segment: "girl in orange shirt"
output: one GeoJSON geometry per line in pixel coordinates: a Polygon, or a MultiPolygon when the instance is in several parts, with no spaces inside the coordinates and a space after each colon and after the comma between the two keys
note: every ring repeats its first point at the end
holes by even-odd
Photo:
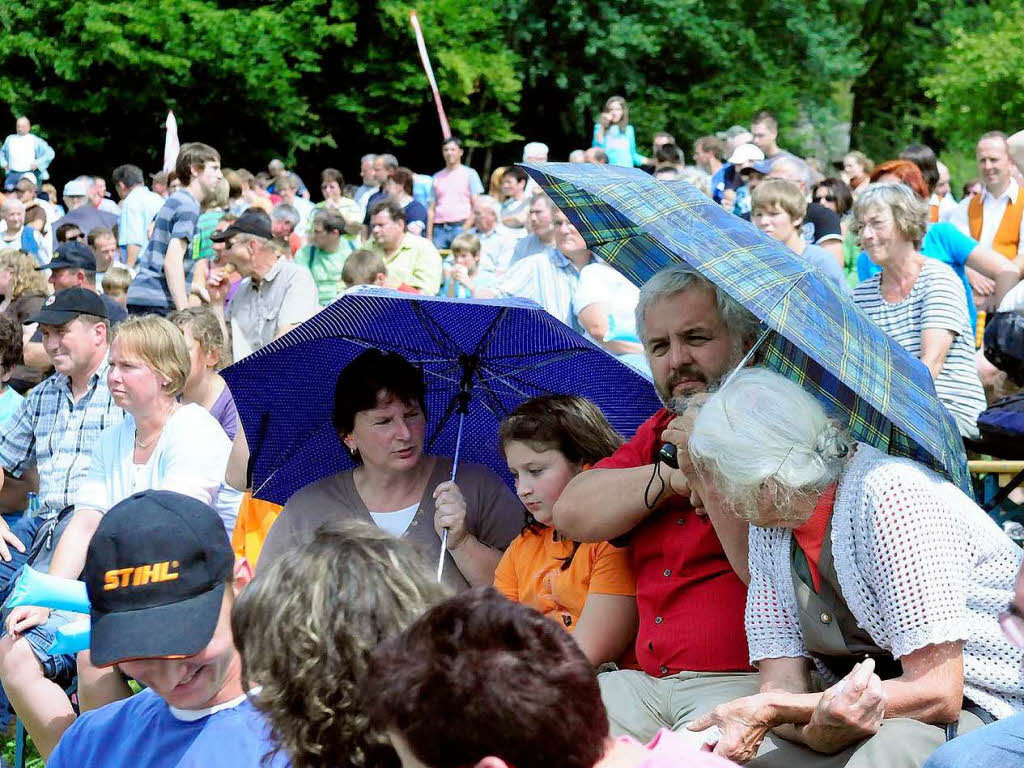
{"type": "Polygon", "coordinates": [[[553,506],[570,480],[588,466],[612,454],[623,441],[594,404],[578,396],[554,395],[534,398],[524,403],[503,421],[500,430],[501,449],[516,483],[516,492],[528,511],[526,527],[507,549],[496,570],[494,586],[509,599],[528,605],[559,623],[570,632],[593,665],[617,660],[630,648],[637,631],[635,584],[627,549],[606,543],[581,543],[564,539],[551,527],[553,506]]]}

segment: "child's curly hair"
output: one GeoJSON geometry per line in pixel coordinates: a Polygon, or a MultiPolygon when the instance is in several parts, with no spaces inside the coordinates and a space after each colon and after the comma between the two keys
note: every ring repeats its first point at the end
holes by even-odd
{"type": "Polygon", "coordinates": [[[259,572],[243,592],[231,613],[234,639],[242,658],[242,679],[246,689],[262,686],[252,701],[271,723],[276,748],[266,759],[283,750],[295,768],[349,767],[368,768],[399,766],[398,760],[385,734],[371,727],[362,700],[369,654],[384,640],[401,632],[428,607],[445,597],[445,590],[433,580],[430,569],[410,544],[363,522],[325,525],[312,538],[259,572]]]}

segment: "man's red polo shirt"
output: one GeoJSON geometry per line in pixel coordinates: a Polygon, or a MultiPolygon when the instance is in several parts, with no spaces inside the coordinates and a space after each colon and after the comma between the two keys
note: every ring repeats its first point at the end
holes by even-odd
{"type": "MultiPolygon", "coordinates": [[[[683,671],[750,671],[744,625],[746,587],[732,569],[709,520],[696,514],[685,497],[672,496],[630,533],[640,623],[636,644],[636,654],[642,668],[649,675],[659,677],[683,671]]],[[[661,434],[675,416],[663,408],[638,428],[636,434],[610,457],[596,464],[594,468],[631,468],[652,464],[662,444],[661,434]]],[[[655,477],[651,490],[652,497],[661,486],[655,477]]]]}

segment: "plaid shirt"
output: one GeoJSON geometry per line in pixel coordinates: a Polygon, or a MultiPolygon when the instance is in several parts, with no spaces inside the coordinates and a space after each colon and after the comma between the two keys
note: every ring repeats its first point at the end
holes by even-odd
{"type": "Polygon", "coordinates": [[[108,363],[105,359],[90,378],[87,391],[77,402],[73,401],[69,378],[62,374],[54,374],[35,387],[6,425],[0,436],[0,465],[17,477],[33,465],[38,466],[41,515],[51,516],[73,503],[80,483],[89,469],[93,449],[101,432],[107,428],[121,423],[124,411],[114,403],[107,386],[108,363]]]}

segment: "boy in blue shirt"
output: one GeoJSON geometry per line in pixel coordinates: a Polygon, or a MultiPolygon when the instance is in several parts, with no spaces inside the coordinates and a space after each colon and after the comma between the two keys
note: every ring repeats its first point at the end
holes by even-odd
{"type": "MultiPolygon", "coordinates": [[[[233,642],[230,615],[237,594],[251,578],[251,568],[242,560],[236,567],[233,552],[217,512],[198,501],[169,491],[144,491],[114,506],[102,520],[89,546],[83,573],[91,604],[91,662],[98,667],[117,665],[121,673],[148,686],[146,691],[82,715],[63,736],[47,765],[51,768],[99,768],[142,764],[151,768],[256,767],[273,748],[266,723],[249,702],[241,682],[241,661],[233,642]]],[[[277,755],[268,766],[285,768],[289,761],[277,755]]]]}

